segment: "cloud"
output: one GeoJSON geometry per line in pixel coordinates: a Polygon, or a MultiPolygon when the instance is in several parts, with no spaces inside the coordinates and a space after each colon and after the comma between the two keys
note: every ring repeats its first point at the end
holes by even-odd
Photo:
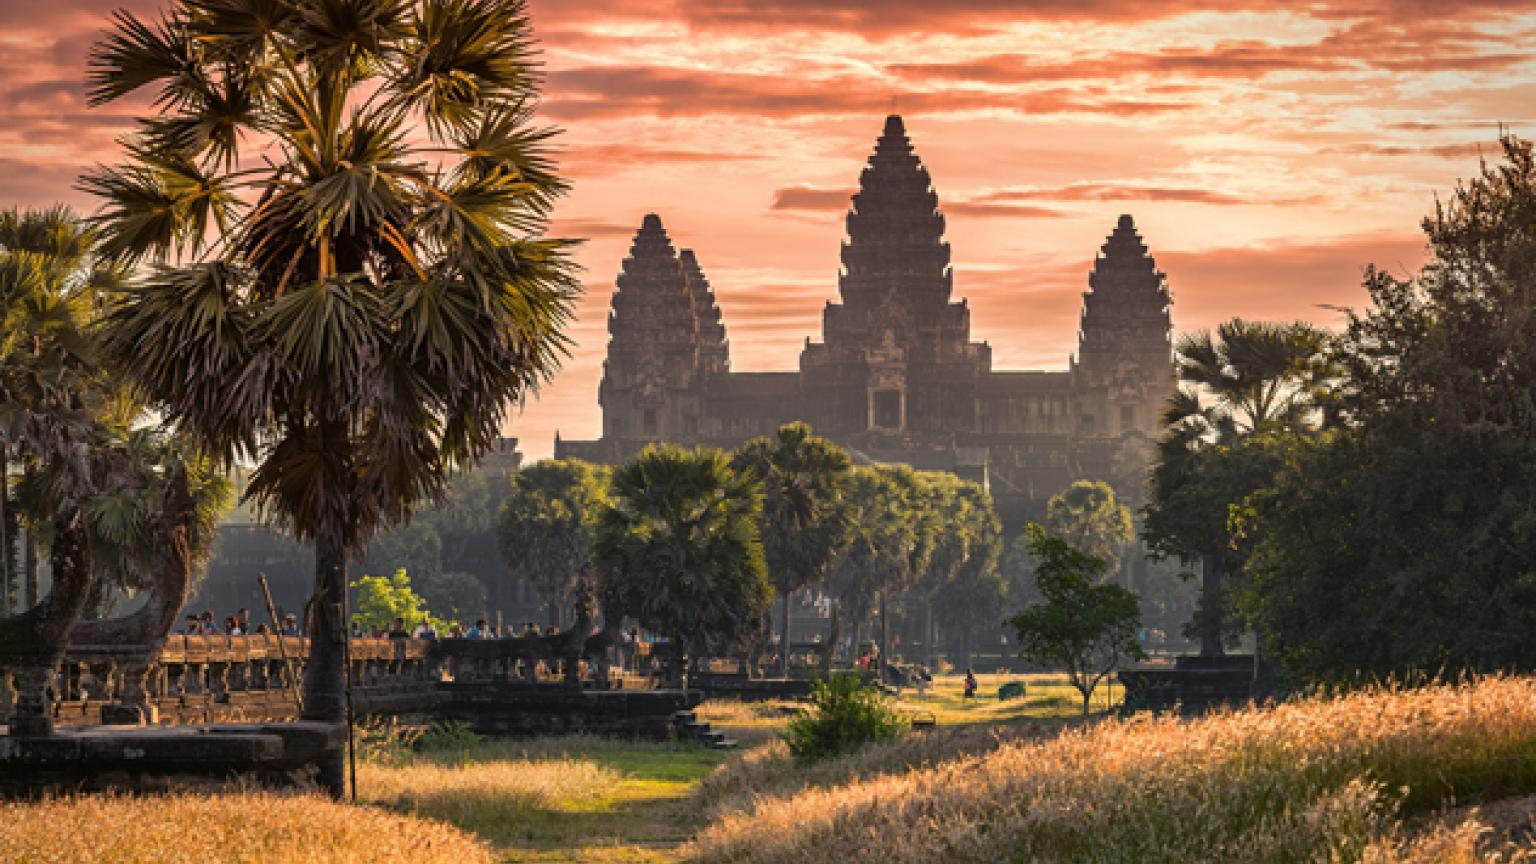
{"type": "Polygon", "coordinates": [[[1268,201],[1247,196],[1205,188],[1110,182],[1081,182],[1056,187],[1003,189],[971,199],[978,204],[1003,204],[1020,201],[1099,202],[1122,201],[1149,201],[1204,204],[1225,206],[1273,203],[1312,203],[1312,199],[1288,199],[1284,202],[1268,201]]]}
{"type": "Polygon", "coordinates": [[[548,232],[550,236],[590,239],[630,238],[638,231],[638,224],[634,225],[622,224],[594,218],[572,217],[552,220],[548,232]]]}
{"type": "Polygon", "coordinates": [[[857,188],[828,188],[805,185],[796,185],[775,190],[771,210],[827,211],[844,211],[850,208],[852,196],[858,192],[857,188]]]}

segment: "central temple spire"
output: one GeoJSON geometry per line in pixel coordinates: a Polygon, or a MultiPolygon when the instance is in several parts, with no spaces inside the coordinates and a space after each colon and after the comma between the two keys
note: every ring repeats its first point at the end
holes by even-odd
{"type": "Polygon", "coordinates": [[[918,318],[937,313],[949,299],[951,291],[949,244],[944,240],[945,222],[927,169],[915,153],[900,115],[887,116],[883,131],[860,178],[860,186],[847,217],[848,240],[842,251],[843,274],[840,285],[841,297],[850,308],[876,308],[898,299],[918,318]]]}

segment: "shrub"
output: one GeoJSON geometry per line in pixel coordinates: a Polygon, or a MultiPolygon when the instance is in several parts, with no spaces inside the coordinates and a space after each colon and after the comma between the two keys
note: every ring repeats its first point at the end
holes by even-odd
{"type": "Polygon", "coordinates": [[[854,674],[839,674],[813,684],[810,709],[793,718],[784,734],[791,754],[803,761],[812,761],[848,752],[868,743],[894,739],[907,730],[908,724],[885,704],[882,692],[873,684],[868,684],[854,674]]]}

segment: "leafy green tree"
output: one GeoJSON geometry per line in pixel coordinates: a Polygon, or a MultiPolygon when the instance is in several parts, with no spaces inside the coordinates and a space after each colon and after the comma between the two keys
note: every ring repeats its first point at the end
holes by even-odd
{"type": "Polygon", "coordinates": [[[403,569],[421,579],[442,573],[442,542],[434,520],[426,513],[414,515],[410,522],[380,533],[371,540],[366,558],[361,562],[364,568],[378,572],[390,572],[397,569],[403,569]]]}
{"type": "Polygon", "coordinates": [[[844,500],[853,468],[846,452],[829,440],[815,435],[804,422],[782,425],[774,437],[759,437],[744,444],[732,459],[733,467],[760,480],[764,491],[761,532],[766,562],[773,585],[780,599],[782,621],[780,673],[787,675],[792,635],[790,597],[795,591],[824,579],[833,562],[852,539],[852,523],[844,500]]]}
{"type": "Polygon", "coordinates": [[[353,582],[351,588],[355,596],[354,611],[351,617],[354,624],[367,628],[376,627],[389,630],[397,618],[404,619],[406,630],[411,631],[429,619],[426,601],[414,591],[409,577],[404,569],[399,569],[390,577],[364,576],[353,582]]]}
{"type": "Polygon", "coordinates": [[[1274,474],[1259,470],[1244,474],[1256,464],[1233,451],[1253,435],[1310,432],[1321,419],[1319,397],[1335,374],[1324,356],[1326,333],[1306,323],[1278,324],[1234,319],[1220,326],[1215,335],[1204,331],[1184,336],[1177,345],[1176,360],[1181,388],[1170,400],[1164,414],[1167,430],[1159,443],[1152,474],[1150,502],[1146,509],[1145,534],[1151,548],[1159,555],[1201,564],[1201,599],[1193,629],[1205,656],[1224,653],[1224,634],[1232,626],[1225,575],[1240,571],[1243,559],[1236,554],[1228,527],[1230,509],[1270,482],[1274,474]]]}
{"type": "MultiPolygon", "coordinates": [[[[247,459],[255,465],[246,494],[270,520],[315,548],[318,613],[309,617],[313,642],[305,676],[304,715],[311,720],[340,723],[345,715],[342,660],[347,565],[379,527],[404,520],[420,502],[440,494],[448,470],[472,463],[496,442],[511,406],[554,372],[566,343],[560,334],[577,290],[564,241],[537,239],[564,184],[555,174],[545,146],[553,131],[530,125],[539,79],[522,0],[324,0],[179,0],[155,23],[118,12],[112,32],[90,53],[89,98],[96,106],[143,92],[156,106],[125,142],[126,164],[95,170],[80,185],[103,202],[95,222],[102,250],[114,261],[144,264],[142,280],[117,296],[107,318],[105,355],[165,419],[224,464],[247,459]]],[[[344,788],[340,755],[323,766],[321,782],[335,795],[344,788]]]]}
{"type": "Polygon", "coordinates": [[[1079,550],[1111,563],[1109,574],[1113,573],[1123,548],[1133,540],[1134,532],[1130,510],[1118,502],[1112,487],[1101,481],[1078,480],[1048,501],[1046,527],[1052,533],[1062,538],[1079,550]]]}
{"type": "Polygon", "coordinates": [[[613,473],[611,506],[603,515],[596,534],[596,556],[605,587],[641,625],[670,639],[675,656],[674,673],[685,677],[689,658],[730,649],[755,628],[772,597],[759,532],[762,494],[754,477],[734,470],[723,452],[708,449],[686,450],[673,446],[650,446],[613,473]]]}
{"type": "Polygon", "coordinates": [[[607,507],[609,478],[607,469],[577,460],[546,460],[521,470],[514,479],[511,493],[501,506],[496,528],[502,556],[511,577],[529,582],[549,606],[550,623],[559,624],[563,610],[571,608],[577,588],[582,581],[595,582],[593,540],[598,521],[607,507]]]}
{"type": "Polygon", "coordinates": [[[487,600],[487,591],[480,579],[469,573],[451,571],[421,578],[418,582],[421,594],[428,606],[448,620],[458,622],[472,621],[486,612],[487,600]]]}
{"type": "Polygon", "coordinates": [[[1083,716],[1088,716],[1093,691],[1124,660],[1145,658],[1137,638],[1141,615],[1136,595],[1116,584],[1096,584],[1105,569],[1105,561],[1081,551],[1035,524],[1026,529],[1033,555],[1038,561],[1036,580],[1045,601],[1023,611],[1008,621],[1016,630],[1023,658],[1065,669],[1071,684],[1081,693],[1083,716]]]}
{"type": "Polygon", "coordinates": [[[1371,268],[1365,278],[1371,306],[1352,316],[1333,357],[1344,371],[1335,409],[1344,422],[1329,434],[1291,449],[1272,489],[1255,496],[1239,522],[1256,530],[1245,609],[1259,626],[1264,645],[1297,679],[1340,682],[1396,674],[1536,669],[1536,493],[1536,258],[1536,163],[1529,140],[1504,137],[1502,161],[1487,164],[1423,221],[1433,259],[1414,279],[1400,279],[1371,268]]]}

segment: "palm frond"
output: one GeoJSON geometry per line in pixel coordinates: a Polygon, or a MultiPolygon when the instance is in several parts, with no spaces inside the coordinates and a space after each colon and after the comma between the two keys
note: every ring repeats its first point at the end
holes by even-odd
{"type": "Polygon", "coordinates": [[[155,24],[146,23],[127,11],[119,10],[111,15],[115,30],[103,41],[93,46],[88,62],[87,83],[88,103],[94,106],[115,100],[151,84],[163,83],[154,100],[157,105],[173,107],[184,103],[191,90],[200,89],[204,84],[197,45],[187,34],[184,20],[175,15],[163,17],[155,24]]]}

